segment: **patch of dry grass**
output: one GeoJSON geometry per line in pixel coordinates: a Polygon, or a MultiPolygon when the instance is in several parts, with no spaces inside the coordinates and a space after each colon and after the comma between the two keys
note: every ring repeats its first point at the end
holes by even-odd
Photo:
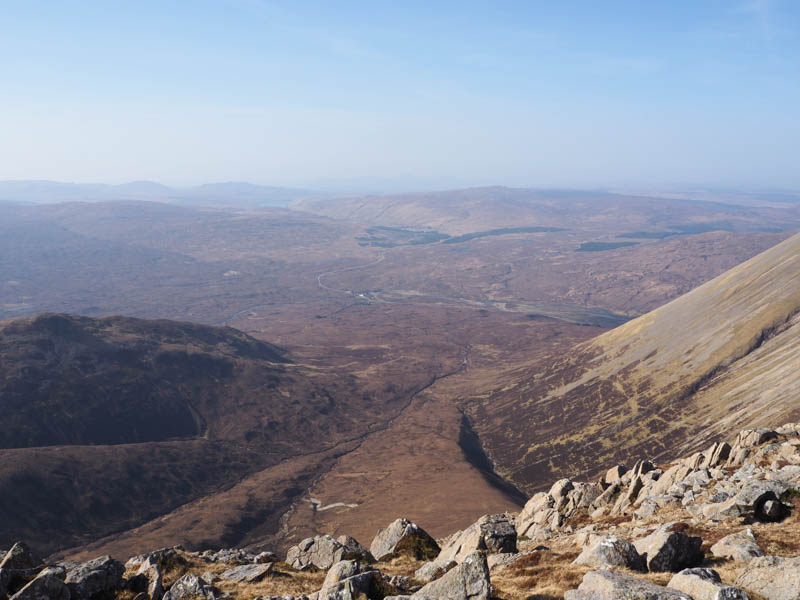
{"type": "Polygon", "coordinates": [[[576,588],[582,580],[583,576],[590,568],[571,564],[578,554],[577,552],[563,552],[541,551],[526,556],[492,575],[492,583],[495,593],[495,597],[504,600],[552,600],[563,598],[564,592],[576,588]]]}
{"type": "Polygon", "coordinates": [[[263,580],[257,583],[237,583],[221,579],[213,584],[222,591],[229,593],[233,599],[249,600],[261,596],[278,596],[288,594],[296,596],[303,594],[307,595],[317,591],[321,588],[326,575],[326,571],[298,571],[283,563],[276,563],[271,573],[263,580]]]}

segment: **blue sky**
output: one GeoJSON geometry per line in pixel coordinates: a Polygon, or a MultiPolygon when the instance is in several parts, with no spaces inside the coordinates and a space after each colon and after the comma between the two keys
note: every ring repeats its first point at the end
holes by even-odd
{"type": "Polygon", "coordinates": [[[271,2],[263,0],[222,0],[101,2],[0,0],[0,179],[47,179],[111,182],[150,179],[176,185],[225,180],[246,180],[264,184],[340,188],[414,188],[496,184],[550,187],[607,187],[686,183],[749,188],[800,188],[800,1],[749,1],[527,2],[271,2]]]}

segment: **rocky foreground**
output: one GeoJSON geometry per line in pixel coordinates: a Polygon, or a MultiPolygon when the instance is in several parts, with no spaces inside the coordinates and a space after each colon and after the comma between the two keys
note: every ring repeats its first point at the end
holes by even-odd
{"type": "Polygon", "coordinates": [[[316,536],[290,548],[283,562],[270,552],[253,553],[242,549],[194,552],[179,547],[162,549],[122,563],[106,555],[81,564],[68,562],[47,564],[21,541],[0,555],[0,600],[158,600],[242,598],[329,600],[403,598],[465,600],[504,599],[633,600],[800,600],[800,423],[774,429],[743,430],[732,444],[720,443],[673,464],[660,467],[645,459],[628,468],[615,465],[596,483],[557,480],[548,491],[534,495],[519,514],[485,515],[466,529],[438,541],[408,519],[398,519],[376,534],[368,549],[351,537],[316,536]]]}

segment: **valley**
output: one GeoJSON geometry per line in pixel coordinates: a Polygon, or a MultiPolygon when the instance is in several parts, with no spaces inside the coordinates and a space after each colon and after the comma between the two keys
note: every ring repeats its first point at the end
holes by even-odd
{"type": "MultiPolygon", "coordinates": [[[[295,202],[290,209],[235,205],[199,207],[137,200],[47,205],[0,204],[0,337],[4,363],[31,370],[38,359],[34,350],[14,353],[13,328],[44,326],[26,315],[55,312],[86,315],[75,327],[109,338],[106,344],[141,336],[137,352],[163,333],[143,321],[125,334],[108,329],[104,315],[185,322],[235,329],[275,347],[293,384],[272,386],[246,379],[213,393],[217,404],[192,402],[186,428],[154,439],[107,432],[108,438],[72,439],[56,436],[57,427],[5,445],[0,487],[15,490],[25,468],[36,480],[4,508],[14,514],[30,503],[44,511],[86,514],[92,501],[104,503],[98,518],[63,524],[52,536],[36,537],[34,524],[22,520],[2,537],[26,537],[57,556],[124,555],[178,542],[194,548],[225,544],[279,550],[315,533],[347,534],[368,540],[379,525],[401,514],[424,524],[433,535],[444,535],[473,521],[476,515],[518,509],[529,494],[564,473],[566,459],[551,459],[566,439],[584,449],[585,422],[553,401],[538,401],[540,374],[554,372],[564,385],[584,368],[582,360],[600,355],[610,328],[629,332],[639,316],[664,305],[789,237],[800,221],[797,204],[757,208],[694,201],[667,203],[654,199],[487,188],[442,194],[353,201],[295,202]],[[74,506],[52,504],[48,497],[75,497],[55,474],[64,470],[68,458],[76,485],[88,485],[103,460],[123,470],[143,462],[166,476],[134,490],[109,482],[101,499],[86,495],[74,506]],[[328,405],[276,410],[286,398],[306,398],[312,388],[328,405]],[[635,245],[579,252],[584,243],[613,244],[634,235],[635,245]],[[548,466],[538,467],[512,449],[528,449],[548,466]],[[143,495],[155,485],[164,493],[156,503],[143,495]],[[562,413],[573,429],[547,425],[562,413]],[[194,468],[211,465],[199,483],[194,468]],[[176,459],[189,446],[193,459],[176,459]]],[[[666,449],[665,443],[593,450],[578,461],[570,454],[570,470],[586,474],[619,454],[666,449]]],[[[64,372],[85,373],[105,350],[64,354],[64,372]]],[[[94,392],[65,379],[60,388],[74,400],[95,398],[94,392]]],[[[8,384],[0,392],[4,406],[14,396],[8,384]]],[[[155,417],[146,417],[136,431],[148,431],[155,417]]],[[[196,328],[180,335],[187,341],[201,333],[196,328]]],[[[704,443],[721,433],[722,427],[703,436],[704,443]]],[[[117,398],[109,389],[99,402],[117,398]]],[[[633,427],[648,422],[632,415],[633,427]]],[[[200,380],[197,389],[214,389],[200,380]]],[[[564,406],[585,406],[570,399],[564,406]]]]}

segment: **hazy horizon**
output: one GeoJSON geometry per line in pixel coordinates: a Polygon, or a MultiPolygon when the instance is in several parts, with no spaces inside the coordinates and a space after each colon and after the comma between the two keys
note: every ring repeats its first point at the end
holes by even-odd
{"type": "Polygon", "coordinates": [[[254,184],[339,192],[395,192],[497,185],[540,188],[603,189],[684,185],[741,189],[800,189],[796,142],[800,134],[800,4],[782,1],[639,3],[473,3],[335,4],[223,0],[187,4],[146,2],[113,6],[87,1],[17,3],[4,7],[0,101],[0,179],[120,183],[145,179],[182,187],[213,181],[248,181],[254,184]]]}

